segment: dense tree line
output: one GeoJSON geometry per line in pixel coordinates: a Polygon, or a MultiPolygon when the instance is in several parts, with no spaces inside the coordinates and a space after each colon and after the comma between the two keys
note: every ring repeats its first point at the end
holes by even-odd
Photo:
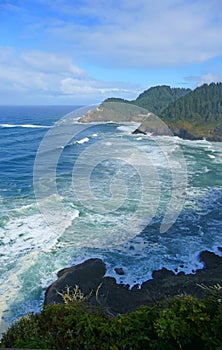
{"type": "Polygon", "coordinates": [[[172,88],[169,86],[164,85],[152,87],[147,90],[143,92],[134,100],[129,101],[121,98],[117,98],[113,97],[107,99],[103,102],[109,102],[126,103],[133,104],[148,110],[148,111],[158,115],[172,102],[187,94],[191,91],[190,89],[178,88],[172,88]]]}
{"type": "MultiPolygon", "coordinates": [[[[183,138],[196,139],[201,139],[205,138],[210,141],[222,141],[222,83],[212,83],[210,84],[204,84],[194,90],[179,88],[172,88],[166,85],[153,87],[143,92],[133,101],[112,98],[107,100],[109,102],[115,102],[130,103],[141,107],[161,117],[171,130],[173,134],[183,138]]],[[[144,132],[151,132],[149,125],[150,124],[149,119],[145,119],[138,129],[144,132]]],[[[157,129],[157,134],[163,134],[161,129],[159,133],[157,129]]]]}
{"type": "Polygon", "coordinates": [[[139,106],[144,108],[153,113],[159,115],[169,104],[186,95],[192,91],[190,89],[180,88],[172,88],[169,86],[164,85],[162,86],[151,87],[150,89],[146,90],[138,96],[136,100],[132,101],[131,102],[139,106]]]}
{"type": "Polygon", "coordinates": [[[167,108],[162,112],[162,116],[171,121],[186,120],[192,122],[203,122],[207,123],[222,122],[222,83],[212,83],[209,85],[205,84],[197,88],[193,91],[174,102],[169,104],[167,108]]]}

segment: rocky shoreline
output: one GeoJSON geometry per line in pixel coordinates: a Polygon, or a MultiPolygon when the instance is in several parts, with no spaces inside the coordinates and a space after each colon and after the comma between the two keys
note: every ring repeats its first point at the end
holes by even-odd
{"type": "MultiPolygon", "coordinates": [[[[48,287],[46,291],[44,305],[51,305],[57,303],[63,303],[63,299],[60,294],[66,291],[67,285],[71,289],[78,285],[85,296],[90,295],[89,300],[90,304],[103,306],[110,314],[115,315],[122,313],[128,313],[136,309],[142,305],[153,305],[157,302],[165,298],[183,294],[188,294],[200,298],[204,298],[204,290],[199,285],[211,286],[218,283],[222,285],[222,257],[206,250],[199,254],[199,259],[204,265],[203,269],[197,270],[195,274],[186,274],[180,271],[178,274],[165,268],[152,272],[152,279],[145,281],[141,286],[135,285],[130,289],[130,285],[117,284],[115,278],[106,276],[106,268],[105,264],[101,259],[95,258],[89,259],[80,264],[62,270],[58,272],[58,279],[48,287]]],[[[124,272],[121,267],[115,269],[117,274],[123,274],[124,272]]],[[[218,246],[218,253],[222,251],[218,246]]]]}
{"type": "MultiPolygon", "coordinates": [[[[205,140],[211,142],[222,142],[222,137],[220,136],[215,136],[209,135],[204,137],[203,135],[194,135],[187,130],[183,128],[179,128],[174,126],[171,126],[170,131],[171,129],[172,136],[175,136],[185,140],[197,141],[201,140],[205,140]]],[[[154,136],[169,136],[169,129],[165,130],[166,129],[159,129],[153,130],[153,128],[150,128],[147,122],[147,126],[146,123],[141,123],[139,127],[132,132],[132,134],[141,134],[146,135],[151,133],[154,136]]]]}

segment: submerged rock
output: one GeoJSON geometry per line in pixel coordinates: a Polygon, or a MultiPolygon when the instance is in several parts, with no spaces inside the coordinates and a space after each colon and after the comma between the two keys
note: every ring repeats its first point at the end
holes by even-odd
{"type": "Polygon", "coordinates": [[[119,313],[127,313],[134,310],[142,305],[153,305],[156,301],[167,297],[185,293],[201,299],[204,295],[204,290],[197,284],[203,284],[207,286],[211,286],[221,282],[222,278],[222,258],[212,252],[204,251],[199,254],[199,260],[204,263],[204,268],[197,270],[195,274],[187,274],[180,272],[176,275],[173,271],[163,268],[157,271],[153,271],[152,279],[145,281],[140,288],[137,284],[130,290],[129,285],[117,284],[115,278],[109,277],[105,277],[106,269],[104,262],[100,259],[94,258],[72,267],[61,270],[58,274],[58,279],[47,289],[45,297],[45,304],[50,305],[57,303],[63,303],[63,299],[59,293],[65,293],[67,287],[74,288],[77,284],[84,295],[90,295],[88,301],[93,305],[103,305],[109,313],[115,315],[119,313]]]}
{"type": "Polygon", "coordinates": [[[124,275],[125,274],[123,268],[119,267],[121,268],[116,268],[114,269],[117,274],[120,275],[124,275]]]}

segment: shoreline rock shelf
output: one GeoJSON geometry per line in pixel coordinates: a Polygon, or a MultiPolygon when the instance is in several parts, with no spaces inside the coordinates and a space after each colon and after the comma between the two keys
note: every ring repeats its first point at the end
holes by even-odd
{"type": "Polygon", "coordinates": [[[176,274],[172,271],[163,268],[157,271],[153,271],[152,275],[152,279],[143,282],[140,288],[136,285],[129,289],[130,285],[117,284],[115,278],[106,276],[105,277],[106,269],[105,263],[100,259],[96,258],[89,259],[80,264],[59,271],[57,280],[49,286],[46,291],[44,305],[50,305],[57,303],[63,303],[63,299],[60,293],[65,293],[68,286],[71,289],[77,285],[85,296],[90,295],[89,302],[93,305],[102,305],[113,315],[130,312],[142,305],[152,305],[159,300],[181,294],[188,294],[201,299],[204,295],[204,290],[197,284],[202,284],[207,286],[211,286],[222,282],[222,257],[208,251],[204,251],[199,254],[199,260],[204,263],[204,268],[197,270],[195,274],[186,274],[183,272],[176,274]]]}

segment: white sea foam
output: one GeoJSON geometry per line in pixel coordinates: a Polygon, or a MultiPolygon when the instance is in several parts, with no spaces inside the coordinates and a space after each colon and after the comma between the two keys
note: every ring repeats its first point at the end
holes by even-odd
{"type": "Polygon", "coordinates": [[[5,281],[1,283],[0,290],[0,337],[7,327],[7,323],[4,321],[4,317],[10,307],[11,301],[12,303],[21,286],[20,276],[29,268],[35,263],[38,257],[38,253],[36,252],[32,252],[27,255],[20,257],[19,262],[19,264],[15,265],[14,266],[13,270],[8,275],[5,281]]]}
{"type": "Polygon", "coordinates": [[[10,220],[5,226],[6,227],[0,229],[2,239],[2,243],[0,247],[0,253],[2,257],[2,263],[7,264],[7,262],[15,261],[19,255],[24,254],[30,251],[38,251],[42,249],[46,249],[54,245],[58,238],[52,230],[43,219],[41,214],[33,214],[35,215],[21,217],[19,218],[10,220]]]}
{"type": "Polygon", "coordinates": [[[205,165],[203,169],[204,173],[207,173],[211,170],[206,166],[205,165]]]}
{"type": "Polygon", "coordinates": [[[212,147],[212,143],[210,141],[204,140],[192,140],[180,139],[180,144],[187,146],[188,146],[195,149],[196,148],[201,148],[210,149],[212,147]]]}
{"type": "MultiPolygon", "coordinates": [[[[137,237],[128,244],[121,247],[121,253],[118,258],[118,262],[125,272],[124,276],[119,276],[115,274],[114,269],[115,265],[112,262],[107,264],[107,275],[110,276],[115,277],[118,283],[128,284],[132,287],[136,283],[141,284],[147,280],[152,278],[152,271],[161,269],[163,267],[173,271],[176,269],[178,274],[181,270],[187,274],[203,268],[203,263],[198,260],[198,256],[199,252],[194,252],[187,243],[186,238],[184,239],[179,238],[175,246],[178,253],[175,254],[169,253],[168,248],[165,244],[164,239],[163,241],[155,242],[144,241],[144,237],[137,237]],[[181,247],[187,247],[187,249],[180,250],[181,247]]],[[[195,242],[195,237],[193,240],[196,247],[198,246],[195,242]]],[[[120,249],[116,252],[120,253],[120,249]]]]}
{"type": "Polygon", "coordinates": [[[221,164],[222,162],[222,142],[218,142],[216,143],[217,142],[213,143],[212,147],[213,146],[213,148],[211,150],[211,152],[213,152],[215,156],[215,158],[213,162],[214,163],[221,164]]]}
{"type": "MultiPolygon", "coordinates": [[[[74,263],[78,262],[79,256],[85,254],[81,261],[94,256],[103,258],[107,264],[107,275],[113,275],[118,282],[122,281],[129,284],[140,283],[151,277],[151,272],[164,266],[170,269],[174,269],[183,264],[185,268],[179,268],[179,271],[191,272],[202,265],[198,261],[196,252],[210,247],[205,244],[206,240],[217,242],[221,241],[219,234],[220,230],[219,221],[208,227],[207,231],[197,223],[198,231],[193,238],[187,237],[189,227],[185,225],[192,219],[188,216],[198,209],[199,216],[206,215],[213,202],[206,203],[206,208],[202,208],[197,199],[207,202],[208,194],[208,189],[197,185],[193,187],[190,185],[185,194],[181,194],[186,198],[184,208],[187,212],[178,226],[175,236],[159,235],[158,228],[149,227],[147,237],[141,235],[129,240],[129,232],[121,230],[121,222],[126,223],[127,215],[112,213],[108,215],[97,214],[93,212],[88,215],[81,206],[81,214],[69,203],[63,197],[56,195],[43,199],[44,203],[50,210],[50,219],[54,222],[59,221],[59,211],[54,209],[54,203],[60,203],[68,213],[59,234],[54,232],[46,222],[33,204],[27,204],[13,210],[10,220],[0,230],[0,240],[3,241],[1,248],[3,265],[0,266],[1,271],[5,266],[5,272],[2,276],[1,284],[0,311],[4,313],[11,308],[16,295],[23,295],[24,300],[30,296],[30,291],[20,289],[21,284],[27,281],[40,288],[44,288],[51,283],[52,279],[56,277],[55,271],[74,260],[72,254],[67,254],[69,248],[72,252],[76,249],[76,259],[74,263]],[[125,276],[118,276],[113,272],[116,266],[122,266],[125,272],[125,276]],[[26,279],[29,273],[34,276],[32,280],[26,279]],[[119,233],[114,229],[120,224],[119,233]],[[110,231],[112,236],[112,228],[115,234],[110,238],[110,231]],[[120,241],[128,242],[120,245],[120,241]],[[155,233],[151,233],[152,228],[155,233]]],[[[156,138],[152,136],[151,143],[149,137],[134,135],[123,135],[135,143],[140,149],[149,154],[154,165],[161,168],[161,172],[167,176],[164,167],[170,167],[160,150],[159,144],[163,144],[164,151],[173,157],[179,143],[186,147],[194,156],[190,162],[189,174],[192,184],[193,176],[197,173],[201,173],[200,167],[196,170],[199,150],[203,155],[203,149],[208,150],[207,154],[213,151],[210,144],[205,141],[198,142],[194,141],[187,142],[174,137],[157,138],[157,147],[153,147],[156,138]]],[[[222,162],[222,145],[214,142],[213,146],[216,159],[200,166],[203,172],[208,172],[214,162],[222,162]]],[[[129,227],[138,235],[143,229],[135,222],[135,227],[129,227]]],[[[33,309],[27,306],[24,313],[33,309]]],[[[90,134],[89,138],[94,137],[98,134],[90,134]]],[[[124,133],[129,131],[125,130],[118,129],[124,133]]],[[[172,167],[177,164],[172,162],[172,167]]],[[[122,138],[122,133],[118,133],[122,138]]],[[[137,160],[142,163],[142,159],[137,160]]]]}
{"type": "Polygon", "coordinates": [[[19,127],[24,128],[51,128],[51,126],[42,125],[28,124],[0,124],[0,127],[9,128],[15,128],[19,127]]]}
{"type": "Polygon", "coordinates": [[[130,134],[137,129],[139,127],[140,123],[134,122],[130,122],[132,123],[124,123],[124,124],[117,127],[118,130],[128,134],[129,132],[130,134]]]}
{"type": "Polygon", "coordinates": [[[89,138],[88,137],[84,137],[83,139],[76,141],[76,143],[81,144],[85,143],[89,141],[89,138]]]}
{"type": "Polygon", "coordinates": [[[210,154],[208,154],[208,157],[212,159],[215,159],[216,157],[214,155],[210,154]]]}
{"type": "Polygon", "coordinates": [[[24,254],[30,251],[38,251],[50,249],[52,247],[56,244],[57,240],[79,215],[79,211],[69,206],[65,207],[66,219],[60,229],[60,235],[53,229],[55,224],[59,220],[60,216],[57,211],[57,207],[54,208],[54,204],[63,201],[63,197],[56,195],[45,198],[44,202],[51,214],[50,218],[53,219],[53,224],[50,225],[50,220],[46,221],[46,219],[42,214],[37,211],[37,206],[35,203],[22,206],[12,210],[11,217],[4,227],[0,227],[0,239],[1,237],[0,254],[2,257],[2,263],[7,264],[8,261],[16,260],[19,255],[24,254]]]}
{"type": "Polygon", "coordinates": [[[144,138],[140,137],[137,137],[136,140],[138,141],[140,141],[144,138]]]}
{"type": "MultiPolygon", "coordinates": [[[[42,215],[37,211],[36,204],[28,204],[16,209],[11,212],[11,219],[4,225],[6,226],[0,228],[0,238],[1,242],[0,246],[1,266],[1,270],[6,272],[2,274],[0,288],[0,319],[5,317],[10,309],[10,305],[18,294],[24,283],[22,275],[35,264],[38,260],[40,253],[46,253],[51,251],[58,241],[58,233],[54,231],[52,226],[47,223],[42,215]]],[[[67,215],[67,227],[69,227],[72,221],[79,216],[79,211],[70,207],[66,209],[69,213],[67,215]]],[[[62,197],[58,196],[50,196],[54,198],[47,198],[48,206],[52,205],[55,200],[62,200],[62,197]]],[[[4,320],[0,324],[0,334],[7,328],[7,324],[4,320]]],[[[61,236],[64,232],[66,227],[61,228],[61,236]]],[[[58,213],[54,213],[55,217],[59,217],[58,213]]]]}

